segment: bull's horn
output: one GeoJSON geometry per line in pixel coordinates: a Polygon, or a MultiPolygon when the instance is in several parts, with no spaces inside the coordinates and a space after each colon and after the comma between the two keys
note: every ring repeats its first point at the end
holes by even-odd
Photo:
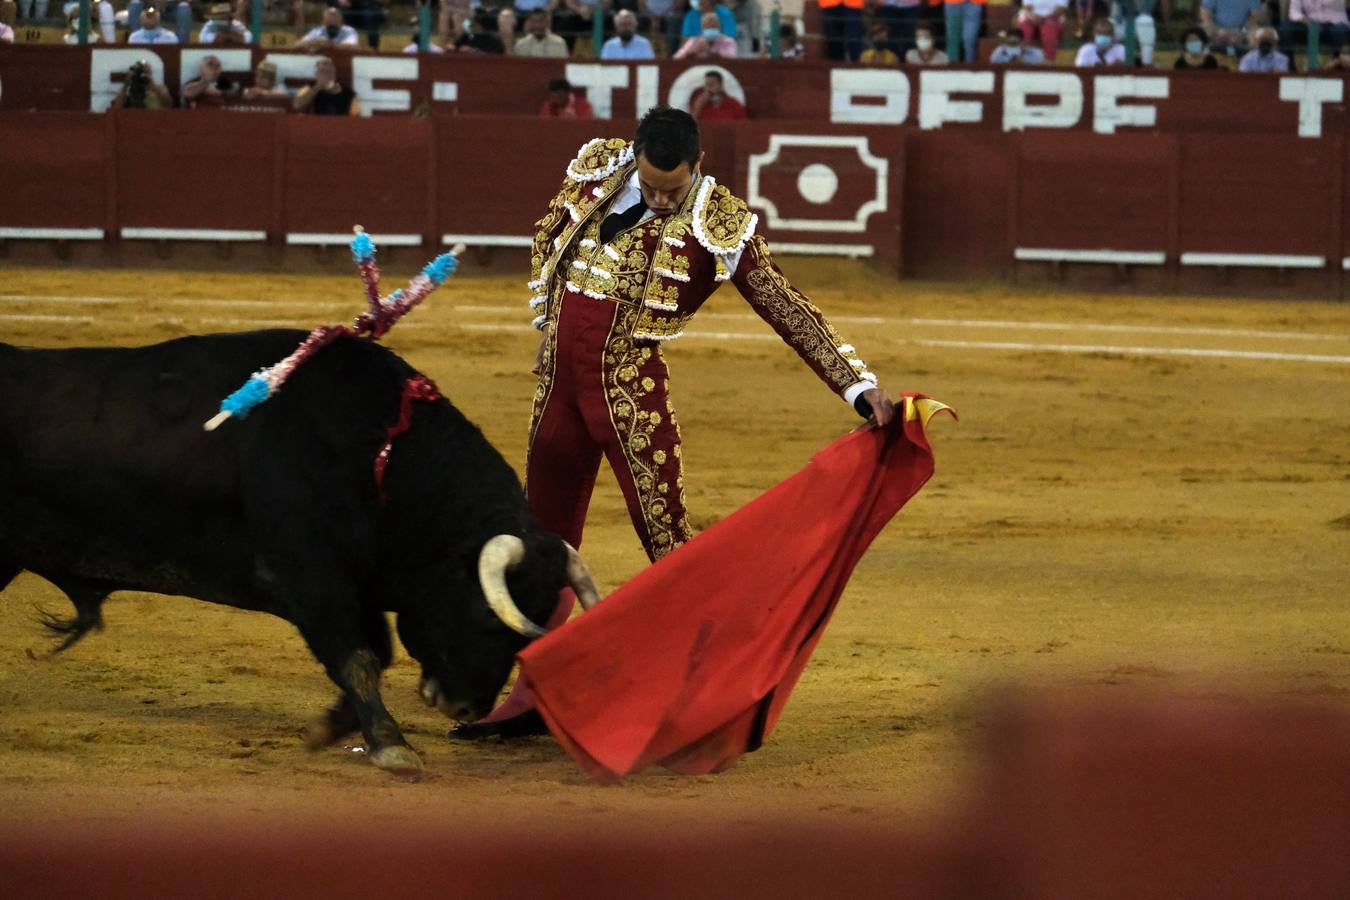
{"type": "Polygon", "coordinates": [[[564,542],[568,554],[567,575],[569,585],[574,591],[578,601],[583,610],[589,610],[601,600],[601,596],[589,569],[575,548],[564,542]]]}
{"type": "Polygon", "coordinates": [[[523,561],[526,552],[524,543],[518,536],[503,534],[495,536],[487,541],[480,552],[478,567],[480,584],[488,604],[501,621],[513,630],[526,637],[535,638],[543,636],[546,632],[527,618],[519,609],[511,597],[506,582],[506,571],[523,561]]]}

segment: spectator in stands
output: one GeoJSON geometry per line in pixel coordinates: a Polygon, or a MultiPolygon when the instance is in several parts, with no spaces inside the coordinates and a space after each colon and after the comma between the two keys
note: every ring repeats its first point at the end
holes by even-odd
{"type": "Polygon", "coordinates": [[[171,28],[177,36],[179,44],[186,44],[190,41],[193,22],[193,7],[190,0],[168,0],[161,6],[162,18],[170,23],[171,28]]]}
{"type": "Polygon", "coordinates": [[[479,7],[465,31],[459,36],[454,45],[458,52],[472,54],[502,55],[506,53],[506,47],[496,31],[497,23],[496,16],[488,9],[479,7]]]}
{"type": "Polygon", "coordinates": [[[668,57],[677,50],[681,42],[680,36],[689,5],[687,0],[638,0],[640,13],[651,21],[653,33],[659,31],[664,36],[666,48],[665,52],[668,57]]]}
{"type": "Polygon", "coordinates": [[[890,33],[886,24],[879,22],[874,24],[868,29],[867,36],[864,42],[864,49],[859,58],[859,62],[864,65],[883,66],[899,66],[900,58],[891,48],[890,33]]]}
{"type": "Polygon", "coordinates": [[[110,106],[116,108],[139,109],[171,109],[174,103],[166,87],[154,80],[149,63],[144,60],[138,60],[128,70],[126,79],[110,106]]]}
{"type": "Polygon", "coordinates": [[[936,49],[934,37],[931,26],[921,24],[915,28],[915,48],[908,51],[905,58],[905,63],[909,65],[926,66],[944,66],[949,64],[950,60],[944,51],[936,49]]]}
{"type": "Polygon", "coordinates": [[[832,61],[854,62],[860,60],[862,49],[864,0],[818,0],[822,16],[827,58],[832,61]]]}
{"type": "Polygon", "coordinates": [[[1037,46],[1024,46],[1022,31],[1011,29],[999,33],[1000,44],[992,51],[989,63],[1001,65],[1043,65],[1046,61],[1043,51],[1037,46]]]}
{"type": "Polygon", "coordinates": [[[570,83],[564,78],[552,79],[548,84],[548,97],[540,107],[539,116],[543,118],[558,118],[582,120],[591,120],[594,116],[592,108],[587,100],[576,92],[570,83]]]}
{"type": "Polygon", "coordinates": [[[1326,66],[1326,69],[1332,71],[1350,71],[1350,43],[1342,44],[1338,53],[1331,63],[1326,66]]]}
{"type": "Polygon", "coordinates": [[[599,16],[602,22],[602,34],[608,34],[611,28],[611,14],[608,9],[612,4],[612,0],[561,0],[562,8],[554,13],[553,26],[568,45],[570,51],[574,48],[576,39],[584,35],[588,37],[592,34],[594,19],[599,16]]]}
{"type": "Polygon", "coordinates": [[[1090,67],[1108,65],[1125,65],[1125,53],[1123,45],[1116,41],[1114,25],[1108,20],[1100,18],[1094,25],[1092,42],[1083,44],[1079,49],[1074,63],[1076,67],[1090,67]]]}
{"type": "Polygon", "coordinates": [[[1346,41],[1350,21],[1347,17],[1346,0],[1287,0],[1287,14],[1283,16],[1280,26],[1280,45],[1292,57],[1296,43],[1306,44],[1307,22],[1319,23],[1319,44],[1328,54],[1337,54],[1346,41]]]}
{"type": "MultiPolygon", "coordinates": [[[[410,34],[410,41],[403,49],[403,54],[415,54],[422,51],[419,45],[421,24],[419,16],[414,16],[409,20],[410,34]]],[[[428,42],[426,52],[434,54],[442,54],[446,51],[442,45],[440,35],[433,28],[428,38],[428,42]]]]}
{"type": "Polygon", "coordinates": [[[1267,14],[1262,0],[1203,0],[1200,12],[1200,23],[1208,35],[1211,46],[1225,51],[1230,55],[1236,55],[1236,48],[1247,44],[1247,32],[1256,28],[1263,23],[1267,14]]]}
{"type": "MultiPolygon", "coordinates": [[[[79,44],[79,10],[78,5],[67,9],[67,29],[62,39],[65,44],[79,44]]],[[[97,31],[91,28],[88,34],[88,40],[90,44],[99,43],[99,37],[97,31]]]]}
{"type": "Polygon", "coordinates": [[[550,15],[546,10],[538,9],[530,13],[525,22],[526,35],[520,38],[516,43],[513,51],[515,56],[532,57],[567,58],[569,54],[566,42],[560,37],[551,32],[550,15]]]}
{"type": "Polygon", "coordinates": [[[961,59],[968,63],[977,61],[977,47],[983,12],[987,0],[944,0],[944,17],[948,35],[960,34],[961,59]]]}
{"type": "Polygon", "coordinates": [[[876,21],[882,23],[887,30],[890,47],[898,57],[905,58],[914,46],[916,29],[920,24],[926,7],[923,0],[878,0],[873,12],[876,21]]]}
{"type": "Polygon", "coordinates": [[[638,18],[632,11],[624,10],[615,15],[614,24],[616,35],[605,42],[599,58],[606,61],[625,60],[655,60],[655,54],[650,41],[637,33],[638,27],[638,18]]]}
{"type": "Polygon", "coordinates": [[[690,8],[683,19],[681,34],[682,41],[686,41],[690,38],[703,36],[707,28],[705,20],[707,14],[715,14],[718,27],[722,35],[735,39],[736,33],[736,24],[734,15],[730,9],[716,0],[699,0],[698,4],[690,8]]]}
{"type": "Polygon", "coordinates": [[[1114,25],[1117,40],[1123,40],[1126,33],[1126,22],[1132,20],[1134,24],[1137,54],[1134,64],[1152,67],[1157,34],[1156,23],[1152,15],[1156,0],[1117,0],[1112,4],[1110,17],[1114,25]]]}
{"type": "Polygon", "coordinates": [[[780,41],[779,51],[781,59],[802,60],[806,59],[806,51],[793,24],[785,22],[780,25],[779,37],[780,41]]]}
{"type": "Polygon", "coordinates": [[[1253,35],[1256,46],[1242,57],[1238,67],[1240,72],[1255,72],[1260,73],[1279,72],[1283,73],[1291,71],[1289,57],[1277,49],[1278,35],[1274,28],[1264,27],[1257,30],[1253,35]]]}
{"type": "Polygon", "coordinates": [[[522,22],[527,22],[531,13],[542,10],[548,14],[551,22],[553,14],[560,4],[560,0],[514,0],[513,8],[518,19],[522,22]]]}
{"type": "Polygon", "coordinates": [[[40,22],[46,19],[48,11],[48,0],[18,0],[17,15],[19,19],[28,22],[40,22]]]}
{"type": "Polygon", "coordinates": [[[315,64],[315,81],[300,90],[293,102],[293,109],[299,112],[305,112],[317,115],[354,116],[359,114],[359,105],[354,91],[337,81],[337,68],[329,57],[319,57],[315,64]]]}
{"type": "Polygon", "coordinates": [[[323,12],[322,23],[306,33],[296,45],[298,50],[309,53],[325,53],[337,50],[359,50],[359,36],[356,30],[343,22],[342,13],[335,7],[328,7],[323,12]]]}
{"type": "Polygon", "coordinates": [[[340,10],[343,21],[358,32],[365,32],[370,50],[378,50],[380,43],[380,30],[386,19],[385,9],[391,0],[327,0],[330,6],[336,5],[340,10]]]}
{"type": "Polygon", "coordinates": [[[710,70],[705,74],[703,87],[695,91],[691,99],[690,114],[701,123],[711,121],[734,121],[747,119],[746,108],[737,100],[726,93],[722,74],[716,70],[710,70]]]}
{"type": "Polygon", "coordinates": [[[143,8],[140,18],[140,28],[129,35],[127,43],[131,45],[148,44],[175,44],[179,43],[177,35],[172,31],[162,27],[159,10],[153,6],[143,8]]]}
{"type": "Polygon", "coordinates": [[[1182,51],[1174,63],[1173,69],[1214,69],[1219,68],[1216,58],[1208,52],[1206,35],[1203,29],[1193,26],[1182,33],[1181,44],[1182,51]]]}
{"type": "Polygon", "coordinates": [[[0,20],[0,43],[4,43],[13,44],[15,40],[15,36],[13,28],[0,20]]]}
{"type": "Polygon", "coordinates": [[[200,61],[197,76],[184,84],[181,93],[181,105],[186,108],[194,108],[201,104],[215,104],[240,92],[240,85],[224,74],[221,61],[216,55],[207,55],[200,61]]]}
{"type": "Polygon", "coordinates": [[[754,56],[758,49],[757,45],[763,33],[759,4],[759,0],[730,0],[736,31],[735,36],[738,48],[738,57],[747,58],[754,56]]]}
{"type": "Polygon", "coordinates": [[[709,12],[703,16],[703,28],[700,35],[686,39],[673,58],[680,59],[736,58],[737,46],[735,39],[726,35],[720,28],[716,13],[709,12]]]}
{"type": "Polygon", "coordinates": [[[1046,59],[1055,60],[1060,39],[1064,31],[1067,11],[1065,0],[1024,0],[1017,21],[1017,26],[1020,30],[1028,47],[1039,38],[1046,59]]]}
{"type": "Polygon", "coordinates": [[[208,20],[199,33],[197,43],[204,44],[234,45],[241,46],[252,43],[252,35],[243,23],[233,18],[233,9],[229,3],[216,3],[210,7],[208,20]]]}
{"type": "Polygon", "coordinates": [[[513,53],[518,29],[517,15],[514,9],[510,7],[504,7],[497,12],[497,36],[503,46],[504,52],[508,54],[513,53]]]}
{"type": "Polygon", "coordinates": [[[278,82],[278,70],[276,64],[266,60],[258,63],[254,71],[254,83],[243,91],[244,98],[251,100],[291,100],[291,92],[278,82]]]}

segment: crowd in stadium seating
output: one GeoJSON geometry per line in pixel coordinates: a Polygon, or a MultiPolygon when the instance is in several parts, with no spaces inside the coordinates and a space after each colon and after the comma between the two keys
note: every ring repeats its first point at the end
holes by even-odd
{"type": "MultiPolygon", "coordinates": [[[[1161,0],[1021,0],[998,33],[979,41],[996,9],[985,0],[805,0],[820,7],[825,59],[879,66],[898,65],[936,66],[976,61],[1013,65],[1055,64],[1065,40],[1079,42],[1071,53],[1073,66],[1154,65],[1159,31],[1176,40],[1175,69],[1236,68],[1245,72],[1283,72],[1297,68],[1296,48],[1307,45],[1311,23],[1316,23],[1319,51],[1333,69],[1350,68],[1350,52],[1342,54],[1350,29],[1345,0],[1192,0],[1194,16],[1171,14],[1161,0]]],[[[806,58],[802,17],[775,18],[765,14],[769,0],[439,0],[429,46],[421,48],[416,38],[418,19],[404,20],[412,32],[403,51],[567,58],[580,54],[607,60],[651,60],[663,57],[701,61],[768,56],[771,48],[785,60],[806,58]]],[[[235,0],[228,2],[165,0],[161,11],[152,0],[95,0],[91,10],[90,42],[144,44],[179,43],[243,46],[254,41],[249,25],[252,1],[264,4],[266,22],[293,30],[298,49],[318,54],[379,47],[392,0],[326,0],[318,24],[306,23],[305,0],[235,0]]],[[[14,41],[13,20],[38,21],[46,17],[50,0],[0,0],[0,41],[14,41]]],[[[63,0],[68,42],[78,42],[79,3],[63,0]]]]}

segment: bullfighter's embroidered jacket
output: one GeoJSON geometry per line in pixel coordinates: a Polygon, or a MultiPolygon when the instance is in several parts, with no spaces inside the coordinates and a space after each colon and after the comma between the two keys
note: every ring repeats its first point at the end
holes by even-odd
{"type": "Polygon", "coordinates": [[[542,328],[555,321],[565,292],[635,308],[629,336],[638,345],[677,339],[708,297],[725,281],[731,281],[749,303],[831,388],[850,402],[877,381],[851,345],[842,340],[820,312],[779,270],[763,237],[756,233],[758,218],[740,198],[708,176],[698,176],[681,208],[673,214],[654,216],[615,236],[609,244],[599,242],[600,224],[617,193],[621,191],[637,169],[632,144],[622,139],[596,139],[586,144],[568,166],[564,184],[535,228],[530,286],[535,328],[542,328]]]}

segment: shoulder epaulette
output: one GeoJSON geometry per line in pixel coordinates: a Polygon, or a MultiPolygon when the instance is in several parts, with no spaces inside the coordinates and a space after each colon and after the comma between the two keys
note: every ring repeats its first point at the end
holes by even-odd
{"type": "Polygon", "coordinates": [[[722,185],[718,185],[712,177],[705,176],[700,184],[692,212],[694,234],[699,243],[711,253],[717,256],[727,256],[740,251],[753,234],[758,222],[758,216],[751,212],[747,204],[722,185]]]}
{"type": "Polygon", "coordinates": [[[575,182],[584,183],[599,181],[609,177],[626,165],[633,161],[634,155],[631,142],[620,138],[597,138],[583,145],[575,158],[567,167],[567,176],[575,182]]]}

